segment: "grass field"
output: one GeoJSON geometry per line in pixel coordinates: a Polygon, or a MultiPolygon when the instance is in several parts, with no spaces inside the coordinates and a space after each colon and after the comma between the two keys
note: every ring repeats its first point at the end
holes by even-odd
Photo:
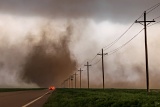
{"type": "Polygon", "coordinates": [[[0,92],[10,92],[17,91],[21,91],[34,90],[41,90],[46,88],[0,88],[0,92]]]}
{"type": "Polygon", "coordinates": [[[56,89],[52,94],[48,100],[44,105],[44,107],[160,107],[160,90],[150,90],[152,91],[148,94],[147,95],[146,90],[142,90],[124,89],[108,89],[104,90],[100,89],[62,89],[56,89]]]}

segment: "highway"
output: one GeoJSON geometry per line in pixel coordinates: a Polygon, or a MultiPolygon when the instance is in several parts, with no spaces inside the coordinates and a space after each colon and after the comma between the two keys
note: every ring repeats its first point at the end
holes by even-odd
{"type": "Polygon", "coordinates": [[[1,92],[0,95],[0,107],[42,107],[43,105],[47,100],[50,95],[51,95],[52,91],[46,90],[28,90],[30,91],[25,91],[9,92],[1,92]]]}

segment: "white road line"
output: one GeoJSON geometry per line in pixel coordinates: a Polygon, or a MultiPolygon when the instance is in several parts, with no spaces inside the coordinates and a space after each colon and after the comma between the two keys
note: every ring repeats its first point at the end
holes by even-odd
{"type": "Polygon", "coordinates": [[[30,105],[43,97],[51,91],[49,91],[47,92],[41,96],[28,103],[21,107],[26,107],[30,105]]]}

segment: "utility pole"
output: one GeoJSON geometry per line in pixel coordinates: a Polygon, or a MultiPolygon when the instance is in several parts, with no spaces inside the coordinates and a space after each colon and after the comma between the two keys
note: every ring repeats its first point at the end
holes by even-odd
{"type": "Polygon", "coordinates": [[[64,88],[64,80],[61,84],[61,88],[64,88]]]}
{"type": "Polygon", "coordinates": [[[87,62],[87,65],[83,65],[86,66],[87,66],[87,70],[88,82],[88,90],[89,88],[89,66],[90,66],[92,65],[89,65],[89,62],[87,62]]]}
{"type": "Polygon", "coordinates": [[[80,89],[81,87],[81,72],[84,71],[80,68],[81,69],[77,71],[80,71],[80,89]]]}
{"type": "Polygon", "coordinates": [[[102,53],[101,54],[97,54],[97,55],[101,55],[102,57],[102,71],[103,83],[103,90],[104,88],[104,55],[107,55],[107,53],[104,53],[102,48],[102,53]]]}
{"type": "Polygon", "coordinates": [[[144,21],[138,21],[136,20],[135,23],[139,23],[141,24],[144,25],[144,34],[145,34],[146,84],[147,85],[147,92],[150,92],[150,89],[149,89],[149,67],[148,68],[147,25],[149,25],[150,23],[155,22],[153,19],[152,21],[146,21],[146,11],[144,12],[144,21]],[[147,24],[148,23],[148,24],[147,24]]]}
{"type": "Polygon", "coordinates": [[[64,88],[66,88],[65,82],[67,81],[65,79],[64,81],[64,88]]]}
{"type": "Polygon", "coordinates": [[[66,85],[66,89],[68,85],[69,84],[67,84],[68,80],[67,78],[65,81],[67,85],[66,85]]]}
{"type": "Polygon", "coordinates": [[[70,78],[71,80],[71,88],[73,88],[73,76],[72,74],[70,78]]]}
{"type": "Polygon", "coordinates": [[[76,71],[75,74],[72,75],[75,75],[75,89],[76,87],[76,75],[77,75],[79,74],[76,74],[76,71]]]}
{"type": "Polygon", "coordinates": [[[69,89],[70,87],[70,76],[68,79],[69,85],[69,89]]]}

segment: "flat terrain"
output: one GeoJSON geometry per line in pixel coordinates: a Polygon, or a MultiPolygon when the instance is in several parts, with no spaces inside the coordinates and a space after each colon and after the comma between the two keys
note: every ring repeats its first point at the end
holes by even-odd
{"type": "Polygon", "coordinates": [[[104,89],[106,90],[100,89],[60,89],[56,89],[49,98],[47,102],[45,103],[44,107],[160,107],[160,90],[151,90],[151,91],[148,95],[146,91],[147,90],[142,90],[124,89],[104,89]]]}
{"type": "Polygon", "coordinates": [[[45,103],[52,92],[51,92],[47,89],[23,89],[23,92],[22,89],[4,89],[0,89],[1,90],[0,95],[0,107],[21,107],[38,98],[43,95],[44,95],[41,99],[40,99],[36,101],[32,104],[28,106],[25,107],[42,107],[44,103],[45,103]],[[1,91],[3,90],[3,92],[1,91]],[[43,94],[47,94],[45,95],[43,94]],[[5,92],[6,91],[8,92],[5,92]],[[12,91],[14,92],[11,92],[12,91]]]}

